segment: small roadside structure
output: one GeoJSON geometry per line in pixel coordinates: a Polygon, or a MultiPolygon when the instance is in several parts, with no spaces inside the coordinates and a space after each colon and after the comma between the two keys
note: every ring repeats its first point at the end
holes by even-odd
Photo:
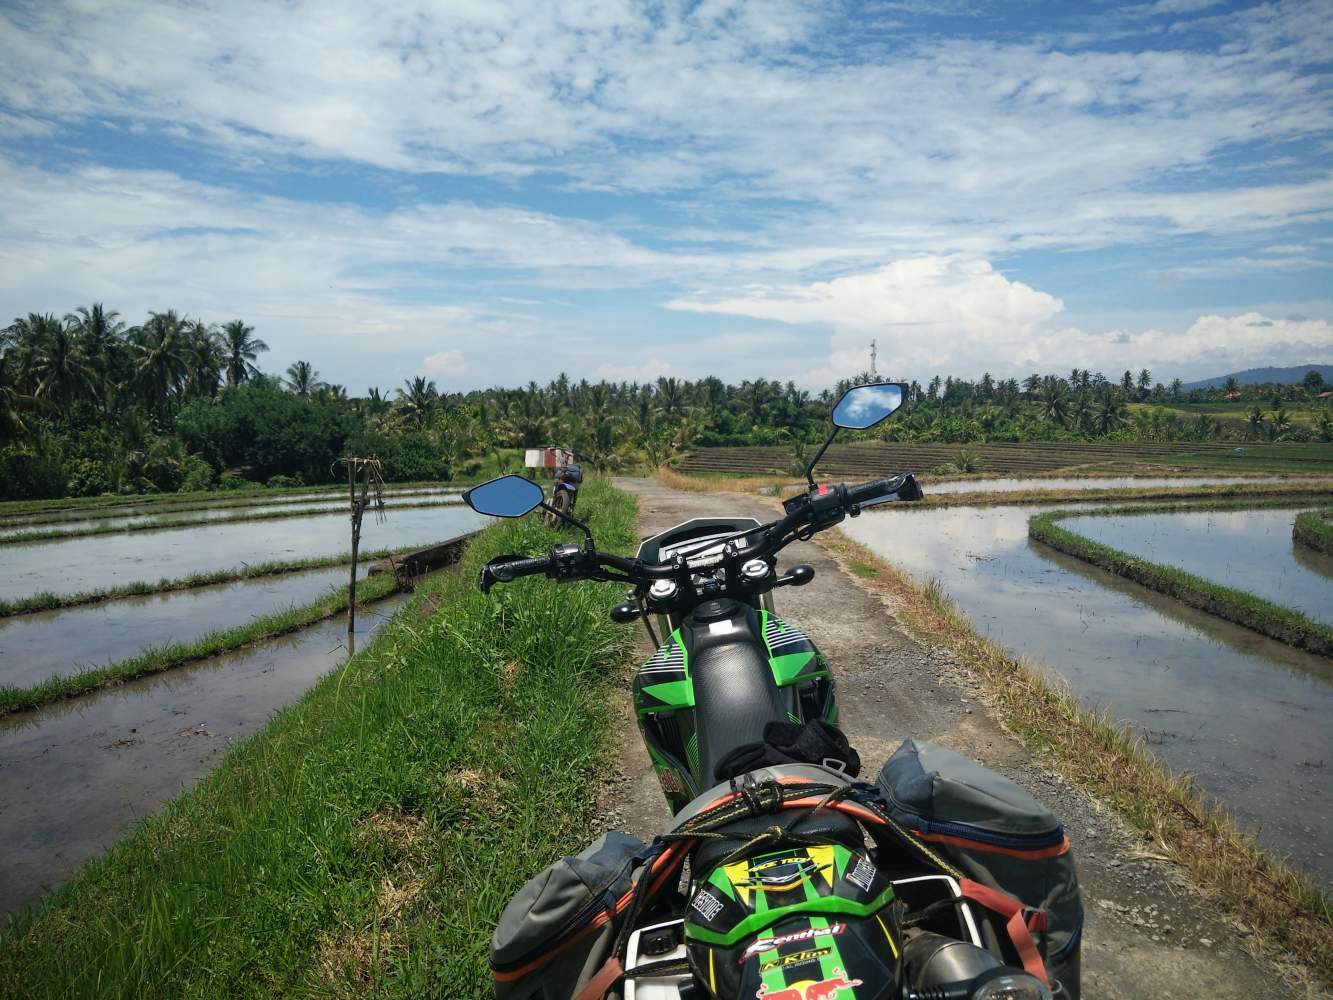
{"type": "Polygon", "coordinates": [[[548,446],[539,448],[525,449],[525,468],[551,470],[553,474],[557,470],[574,462],[574,455],[572,451],[558,446],[548,446]]]}

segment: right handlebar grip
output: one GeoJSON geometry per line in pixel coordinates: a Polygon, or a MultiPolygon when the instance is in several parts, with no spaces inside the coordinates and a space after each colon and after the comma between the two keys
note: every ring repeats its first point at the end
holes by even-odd
{"type": "Polygon", "coordinates": [[[513,556],[500,556],[488,562],[481,570],[479,585],[482,592],[488,592],[494,584],[511,582],[520,577],[545,572],[551,564],[549,557],[529,558],[513,556]]]}

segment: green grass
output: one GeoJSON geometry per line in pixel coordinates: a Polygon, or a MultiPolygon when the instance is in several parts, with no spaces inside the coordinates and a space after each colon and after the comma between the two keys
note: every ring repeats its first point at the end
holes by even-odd
{"type": "MultiPolygon", "coordinates": [[[[211,519],[191,518],[168,519],[123,525],[96,525],[84,528],[53,528],[12,537],[0,537],[0,546],[113,534],[173,530],[187,528],[209,527],[235,523],[338,514],[338,510],[328,511],[285,510],[280,509],[211,519]]],[[[386,510],[453,506],[457,503],[442,503],[437,498],[413,502],[387,503],[386,510]]]]}
{"type": "MultiPolygon", "coordinates": [[[[212,632],[191,641],[147,649],[135,657],[104,666],[88,668],[73,674],[54,676],[40,684],[24,687],[0,685],[0,717],[177,667],[187,663],[291,632],[344,611],[347,607],[347,587],[343,585],[331,589],[314,602],[263,616],[241,626],[212,632]]],[[[358,605],[387,596],[398,589],[396,575],[385,573],[358,581],[358,605]]]]}
{"type": "MultiPolygon", "coordinates": [[[[369,646],[256,735],[233,749],[218,769],[0,935],[0,996],[51,997],[491,996],[485,960],[489,937],[502,906],[532,873],[555,857],[586,844],[601,771],[614,745],[615,714],[610,696],[632,642],[632,630],[611,624],[606,612],[622,588],[615,585],[560,585],[535,577],[481,596],[474,585],[479,565],[499,552],[538,552],[557,538],[532,519],[497,524],[474,539],[458,571],[437,577],[369,646]]],[[[634,500],[590,479],[580,502],[604,548],[624,552],[634,543],[634,500]]]]}
{"type": "MultiPolygon", "coordinates": [[[[1266,600],[1246,591],[1221,585],[1175,567],[1150,561],[1090,540],[1058,524],[1072,518],[1112,514],[1129,515],[1152,513],[1163,507],[1107,508],[1073,511],[1063,510],[1037,515],[1029,519],[1029,534],[1031,538],[1189,605],[1277,640],[1318,655],[1333,656],[1333,627],[1311,619],[1298,611],[1266,600]]],[[[1181,505],[1165,508],[1172,510],[1216,509],[1217,505],[1181,505]]]]}
{"type": "Polygon", "coordinates": [[[1333,506],[1322,510],[1306,512],[1298,515],[1293,526],[1293,538],[1295,542],[1325,553],[1333,554],[1333,506]]]}
{"type": "MultiPolygon", "coordinates": [[[[295,560],[272,561],[235,568],[197,573],[177,578],[162,578],[157,581],[138,581],[118,586],[63,594],[44,592],[13,600],[0,600],[0,617],[53,610],[124,598],[197,588],[349,563],[350,552],[295,560]]],[[[358,562],[387,558],[392,550],[380,549],[358,553],[358,562]]]]}

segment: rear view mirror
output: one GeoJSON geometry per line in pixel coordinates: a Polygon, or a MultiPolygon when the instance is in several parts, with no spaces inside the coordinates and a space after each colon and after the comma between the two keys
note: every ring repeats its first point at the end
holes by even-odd
{"type": "Polygon", "coordinates": [[[544,489],[536,483],[518,475],[507,475],[476,486],[462,494],[462,500],[475,511],[486,515],[510,518],[521,517],[541,505],[545,498],[544,489]]]}
{"type": "Polygon", "coordinates": [[[901,406],[905,398],[904,386],[896,383],[878,383],[856,386],[848,390],[833,408],[832,421],[836,427],[855,430],[862,430],[874,426],[889,416],[901,406]]]}

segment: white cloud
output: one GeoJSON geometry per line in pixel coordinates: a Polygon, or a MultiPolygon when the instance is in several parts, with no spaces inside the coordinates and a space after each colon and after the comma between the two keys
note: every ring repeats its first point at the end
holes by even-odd
{"type": "Polygon", "coordinates": [[[628,365],[603,364],[598,366],[595,373],[597,378],[612,381],[652,382],[658,378],[674,375],[674,370],[671,363],[660,358],[651,358],[641,363],[628,365]]]}
{"type": "Polygon", "coordinates": [[[828,363],[792,374],[802,384],[819,388],[868,366],[870,340],[876,340],[880,370],[896,377],[927,378],[937,372],[976,376],[985,368],[1004,376],[1066,370],[1075,366],[1112,371],[1147,366],[1175,373],[1196,373],[1204,366],[1301,363],[1333,353],[1333,325],[1321,320],[1277,320],[1256,313],[1200,316],[1187,330],[1094,331],[1053,325],[1065,307],[1059,299],[999,274],[984,260],[932,256],[896,262],[871,272],[822,282],[751,289],[743,296],[726,299],[677,299],[668,304],[673,309],[721,313],[796,324],[818,324],[830,329],[828,363]]]}
{"type": "Polygon", "coordinates": [[[444,376],[453,377],[468,371],[469,367],[461,351],[456,349],[435,352],[423,360],[420,367],[423,374],[434,377],[444,376]]]}

